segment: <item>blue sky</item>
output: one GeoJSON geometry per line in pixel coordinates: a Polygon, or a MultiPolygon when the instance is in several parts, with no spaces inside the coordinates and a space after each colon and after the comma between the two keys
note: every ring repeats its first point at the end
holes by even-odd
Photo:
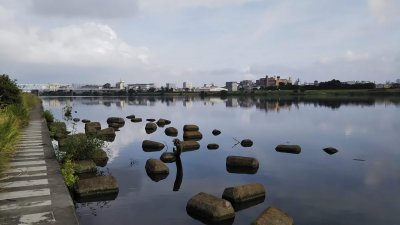
{"type": "Polygon", "coordinates": [[[190,81],[198,86],[208,82],[223,85],[227,81],[239,81],[245,79],[257,79],[266,75],[279,75],[308,82],[329,80],[334,78],[342,80],[367,80],[379,82],[392,81],[400,78],[400,1],[394,0],[303,0],[169,0],[85,0],[56,1],[50,0],[0,0],[0,73],[6,73],[17,79],[19,83],[46,83],[50,82],[71,83],[113,83],[121,79],[129,83],[154,82],[161,86],[170,81],[180,86],[183,81],[190,81]]]}

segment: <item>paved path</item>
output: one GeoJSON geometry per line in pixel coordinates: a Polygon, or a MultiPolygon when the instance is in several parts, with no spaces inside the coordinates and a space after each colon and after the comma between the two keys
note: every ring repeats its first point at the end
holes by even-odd
{"type": "Polygon", "coordinates": [[[14,156],[10,162],[10,167],[0,179],[0,225],[31,225],[58,224],[73,225],[78,224],[73,203],[65,186],[61,175],[59,165],[55,158],[54,153],[45,123],[40,117],[42,111],[39,106],[33,110],[30,123],[28,127],[24,129],[21,135],[21,139],[14,156]]]}

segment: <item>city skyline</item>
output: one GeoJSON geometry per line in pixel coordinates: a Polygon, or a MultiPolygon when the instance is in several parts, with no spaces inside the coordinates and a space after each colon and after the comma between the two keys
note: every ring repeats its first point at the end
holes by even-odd
{"type": "Polygon", "coordinates": [[[192,0],[188,1],[174,0],[167,3],[160,0],[119,0],[115,1],[97,0],[59,2],[48,0],[30,0],[22,1],[0,0],[0,73],[8,74],[19,83],[108,83],[119,79],[134,83],[154,83],[159,86],[169,83],[181,84],[185,81],[191,81],[195,87],[207,83],[224,84],[228,81],[255,80],[266,75],[278,75],[285,77],[300,78],[301,82],[325,81],[336,79],[343,81],[364,80],[377,82],[394,81],[400,77],[400,18],[397,13],[400,9],[400,2],[392,0],[332,1],[219,0],[211,1],[192,0]]]}

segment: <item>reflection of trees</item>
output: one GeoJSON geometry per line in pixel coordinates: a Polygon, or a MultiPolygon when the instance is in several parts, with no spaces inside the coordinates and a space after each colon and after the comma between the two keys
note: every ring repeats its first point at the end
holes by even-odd
{"type": "Polygon", "coordinates": [[[333,109],[337,109],[343,106],[349,105],[360,106],[372,106],[378,103],[391,104],[399,105],[399,100],[396,101],[396,98],[388,99],[384,99],[368,97],[321,97],[299,96],[293,97],[287,96],[289,97],[263,98],[229,98],[226,102],[226,107],[236,107],[249,108],[254,107],[267,111],[273,111],[278,112],[281,110],[289,110],[293,107],[298,108],[300,104],[309,105],[313,105],[316,107],[327,107],[333,109]]]}
{"type": "Polygon", "coordinates": [[[292,106],[298,108],[300,104],[309,105],[313,105],[316,107],[327,107],[333,109],[337,109],[343,106],[349,105],[360,106],[372,106],[376,104],[385,104],[400,106],[400,97],[377,97],[363,96],[359,97],[355,96],[288,96],[258,97],[253,96],[233,97],[225,99],[219,99],[201,96],[132,96],[130,97],[86,97],[82,98],[66,97],[45,97],[51,106],[59,106],[69,104],[75,101],[83,105],[95,105],[102,104],[106,106],[116,105],[118,107],[123,107],[126,105],[130,105],[153,106],[160,103],[169,106],[175,106],[177,102],[181,102],[185,106],[191,106],[195,102],[202,102],[203,104],[213,106],[221,103],[225,103],[226,107],[237,107],[248,108],[255,107],[267,111],[273,111],[278,112],[283,109],[286,110],[290,110],[292,106]]]}
{"type": "Polygon", "coordinates": [[[92,202],[76,203],[76,208],[85,208],[89,209],[89,210],[93,216],[97,216],[97,210],[102,210],[104,208],[110,208],[111,206],[110,201],[99,201],[97,202],[92,202]]]}
{"type": "Polygon", "coordinates": [[[176,161],[175,161],[177,169],[177,172],[174,184],[173,191],[179,191],[180,187],[182,183],[183,175],[183,171],[182,164],[180,156],[176,155],[176,161]]]}

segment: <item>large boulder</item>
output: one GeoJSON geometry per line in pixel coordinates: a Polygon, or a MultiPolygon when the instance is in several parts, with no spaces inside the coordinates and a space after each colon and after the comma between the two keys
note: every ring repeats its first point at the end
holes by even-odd
{"type": "Polygon", "coordinates": [[[98,176],[92,178],[84,179],[80,180],[75,184],[74,189],[75,194],[79,197],[92,196],[108,194],[114,193],[118,193],[119,189],[118,187],[117,180],[112,176],[98,176]]]}
{"type": "Polygon", "coordinates": [[[110,128],[106,128],[101,130],[97,132],[97,137],[102,140],[110,142],[113,142],[114,141],[116,136],[115,131],[113,128],[109,127],[110,128]]]}
{"type": "Polygon", "coordinates": [[[144,140],[142,143],[142,145],[143,151],[147,152],[160,151],[166,146],[164,144],[159,142],[148,140],[144,140]]]}
{"type": "Polygon", "coordinates": [[[186,124],[188,125],[184,125],[183,130],[186,131],[199,131],[199,127],[196,125],[190,124],[186,124]]]}
{"type": "Polygon", "coordinates": [[[249,174],[253,174],[257,173],[259,167],[259,163],[257,159],[252,157],[234,156],[228,156],[226,159],[226,168],[229,173],[236,173],[249,174]]]}
{"type": "Polygon", "coordinates": [[[66,127],[66,124],[63,122],[54,122],[50,124],[50,129],[52,133],[53,137],[55,140],[59,140],[65,138],[68,134],[66,127]]]}
{"type": "Polygon", "coordinates": [[[74,162],[74,166],[75,172],[76,174],[89,173],[94,173],[98,170],[97,169],[96,165],[93,160],[80,160],[82,161],[78,161],[74,162]]]}
{"type": "Polygon", "coordinates": [[[187,140],[191,140],[198,141],[202,139],[202,133],[198,131],[185,131],[183,135],[183,139],[186,141],[187,140]]]}
{"type": "Polygon", "coordinates": [[[166,178],[169,174],[169,169],[161,160],[155,159],[148,159],[146,162],[145,169],[147,174],[153,181],[157,182],[166,178]]]}
{"type": "Polygon", "coordinates": [[[167,127],[164,132],[166,132],[164,133],[168,136],[175,137],[178,135],[178,130],[176,128],[172,127],[167,127]]]}
{"type": "Polygon", "coordinates": [[[89,123],[85,123],[85,134],[88,135],[94,135],[98,132],[97,131],[101,130],[101,124],[98,122],[87,122],[89,123]]]}
{"type": "Polygon", "coordinates": [[[229,221],[233,222],[235,216],[235,212],[230,202],[225,200],[203,192],[200,192],[189,200],[186,206],[186,210],[189,215],[196,219],[208,224],[225,224],[229,221]]]}
{"type": "Polygon", "coordinates": [[[328,148],[324,148],[323,151],[325,151],[327,154],[332,155],[338,152],[339,151],[335,148],[331,147],[326,147],[328,148]]]}
{"type": "Polygon", "coordinates": [[[94,152],[93,158],[92,158],[96,165],[102,167],[106,166],[109,159],[106,151],[102,150],[103,149],[99,149],[94,152]]]}
{"type": "Polygon", "coordinates": [[[262,202],[265,200],[266,193],[265,189],[263,185],[259,183],[252,183],[254,184],[249,184],[233,187],[229,187],[225,189],[223,193],[222,198],[227,200],[231,202],[236,211],[253,206],[262,202]]]}
{"type": "Polygon", "coordinates": [[[276,151],[281,152],[287,153],[298,154],[301,152],[301,147],[298,145],[278,145],[275,149],[276,151]]]}
{"type": "Polygon", "coordinates": [[[261,213],[261,215],[251,224],[254,225],[292,225],[294,224],[294,220],[285,212],[277,208],[271,207],[270,207],[261,213]]]}
{"type": "Polygon", "coordinates": [[[251,147],[253,145],[253,141],[249,139],[245,139],[241,141],[241,146],[244,147],[251,147]]]}

